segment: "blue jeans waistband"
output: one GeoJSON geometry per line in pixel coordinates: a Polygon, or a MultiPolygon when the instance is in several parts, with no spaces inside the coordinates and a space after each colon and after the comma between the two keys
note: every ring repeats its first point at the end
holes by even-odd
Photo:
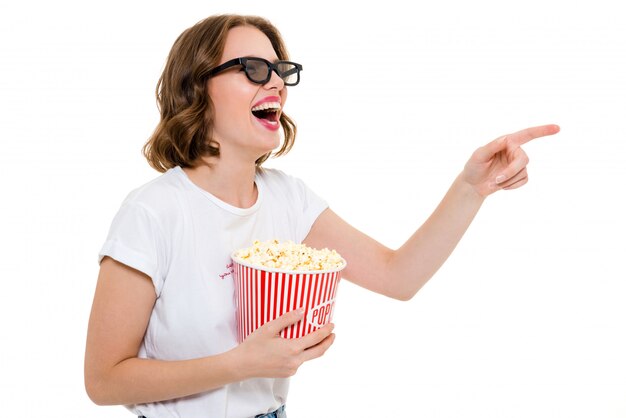
{"type": "Polygon", "coordinates": [[[285,410],[285,405],[282,405],[281,407],[274,411],[266,414],[260,414],[255,416],[254,418],[286,418],[287,416],[285,410]]]}
{"type": "MultiPolygon", "coordinates": [[[[269,413],[256,415],[254,418],[286,418],[287,416],[285,410],[285,405],[282,405],[281,407],[274,411],[269,413]]],[[[140,416],[137,418],[147,418],[144,416],[140,416]]]]}

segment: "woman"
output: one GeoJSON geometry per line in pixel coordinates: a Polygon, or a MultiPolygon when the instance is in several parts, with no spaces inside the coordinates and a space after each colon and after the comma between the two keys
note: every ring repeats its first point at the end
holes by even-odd
{"type": "Polygon", "coordinates": [[[149,162],[164,175],[130,193],[116,216],[100,255],[100,272],[89,325],[85,363],[85,382],[88,394],[96,404],[126,404],[135,414],[151,418],[174,417],[283,417],[289,379],[303,362],[322,356],[334,340],[332,323],[300,339],[288,340],[278,337],[278,331],[302,319],[302,312],[293,311],[258,329],[238,346],[236,342],[232,278],[229,274],[230,252],[254,241],[275,238],[335,249],[349,262],[342,276],[365,288],[401,300],[409,300],[437,270],[453,250],[487,196],[497,190],[518,188],[527,182],[527,156],[519,146],[531,139],[559,132],[556,125],[535,127],[496,139],[474,153],[434,213],[399,250],[391,250],[351,227],[300,181],[277,170],[259,168],[278,146],[277,156],[289,152],[295,137],[295,124],[283,113],[288,87],[299,83],[302,66],[289,61],[280,33],[262,18],[227,15],[211,17],[186,30],[175,42],[157,89],[162,120],[143,150],[149,162]],[[285,132],[282,147],[279,127],[285,132]]]}

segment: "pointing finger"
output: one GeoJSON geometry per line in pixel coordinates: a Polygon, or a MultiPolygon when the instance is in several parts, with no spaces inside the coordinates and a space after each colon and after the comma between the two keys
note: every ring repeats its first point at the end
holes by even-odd
{"type": "Polygon", "coordinates": [[[508,134],[508,138],[511,143],[519,146],[524,144],[536,138],[550,135],[554,135],[560,131],[560,127],[557,125],[551,124],[549,125],[545,125],[528,128],[509,135],[508,134]]]}

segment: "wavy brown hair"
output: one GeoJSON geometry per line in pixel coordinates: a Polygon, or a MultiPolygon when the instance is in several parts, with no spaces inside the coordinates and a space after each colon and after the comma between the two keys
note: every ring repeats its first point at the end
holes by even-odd
{"type": "MultiPolygon", "coordinates": [[[[184,31],[175,42],[170,52],[156,89],[157,104],[161,115],[161,119],[154,132],[142,149],[143,153],[151,166],[161,173],[176,166],[193,167],[201,156],[219,156],[219,148],[212,139],[213,116],[213,105],[206,85],[209,71],[220,64],[228,31],[234,27],[243,26],[256,27],[268,37],[277,55],[279,60],[288,60],[288,53],[279,31],[266,19],[255,16],[229,15],[210,16],[184,31]]],[[[296,134],[296,124],[283,112],[279,118],[285,135],[281,148],[273,155],[278,156],[285,154],[292,148],[296,134]]],[[[256,163],[258,167],[272,155],[271,151],[257,159],[256,163]]]]}

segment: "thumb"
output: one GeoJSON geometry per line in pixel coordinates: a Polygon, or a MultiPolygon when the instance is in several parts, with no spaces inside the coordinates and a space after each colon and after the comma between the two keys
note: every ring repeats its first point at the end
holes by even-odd
{"type": "Polygon", "coordinates": [[[489,143],[479,148],[474,152],[473,157],[473,161],[480,163],[485,163],[490,161],[496,153],[505,149],[507,144],[507,137],[506,135],[496,139],[489,143]]]}
{"type": "Polygon", "coordinates": [[[266,328],[272,335],[276,335],[280,333],[283,329],[302,320],[304,313],[304,308],[293,310],[282,315],[276,319],[265,324],[263,328],[266,328]]]}

